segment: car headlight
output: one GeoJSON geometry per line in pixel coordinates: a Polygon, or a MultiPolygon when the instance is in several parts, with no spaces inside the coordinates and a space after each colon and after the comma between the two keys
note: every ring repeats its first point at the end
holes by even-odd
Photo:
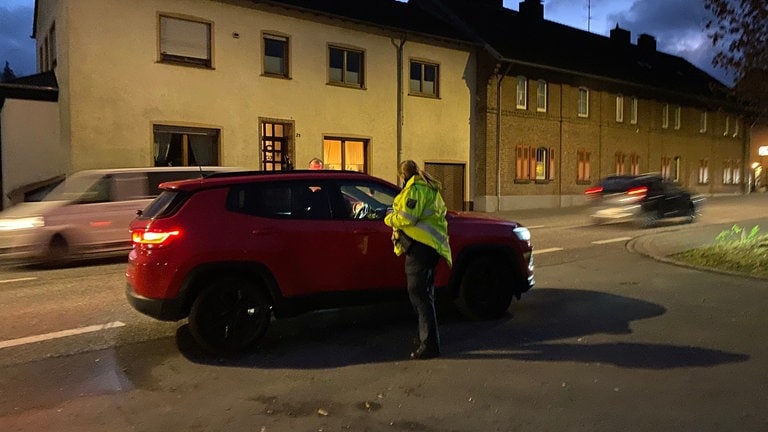
{"type": "Polygon", "coordinates": [[[523,241],[530,241],[531,237],[530,232],[527,228],[520,226],[516,228],[513,231],[518,238],[519,239],[523,241]]]}
{"type": "Polygon", "coordinates": [[[5,231],[23,229],[42,227],[44,226],[44,218],[40,216],[32,217],[12,219],[4,219],[0,220],[0,229],[5,231]]]}

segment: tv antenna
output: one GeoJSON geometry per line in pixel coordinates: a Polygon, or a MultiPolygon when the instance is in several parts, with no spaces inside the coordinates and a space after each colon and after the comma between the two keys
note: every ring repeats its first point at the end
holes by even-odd
{"type": "Polygon", "coordinates": [[[591,17],[592,19],[591,12],[591,0],[589,0],[587,1],[588,5],[587,25],[588,23],[587,28],[588,32],[591,32],[591,17]]]}

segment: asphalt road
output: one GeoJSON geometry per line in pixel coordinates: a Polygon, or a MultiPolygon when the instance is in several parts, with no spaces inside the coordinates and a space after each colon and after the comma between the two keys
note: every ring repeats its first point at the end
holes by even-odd
{"type": "Polygon", "coordinates": [[[234,359],[212,357],[197,350],[183,323],[155,323],[127,308],[122,297],[122,263],[107,263],[47,272],[6,270],[0,279],[0,431],[426,431],[768,431],[768,348],[762,341],[766,327],[766,281],[684,267],[668,262],[669,253],[710,243],[718,232],[735,224],[768,224],[768,195],[711,198],[699,222],[688,225],[669,224],[646,231],[621,225],[589,226],[578,209],[519,212],[500,216],[516,218],[532,228],[536,250],[537,286],[511,307],[509,316],[496,321],[469,322],[441,308],[442,358],[426,361],[405,361],[415,326],[408,305],[398,304],[320,312],[274,323],[258,352],[234,359]],[[61,334],[75,328],[85,333],[61,334]]]}

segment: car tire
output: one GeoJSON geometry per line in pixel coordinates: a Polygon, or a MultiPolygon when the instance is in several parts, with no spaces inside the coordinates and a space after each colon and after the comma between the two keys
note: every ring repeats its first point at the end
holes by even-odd
{"type": "Polygon", "coordinates": [[[43,263],[45,266],[54,267],[59,266],[66,262],[70,252],[67,240],[60,234],[56,234],[50,239],[43,258],[43,263]]]}
{"type": "Polygon", "coordinates": [[[697,214],[695,206],[691,203],[690,206],[686,215],[686,222],[689,223],[693,223],[696,219],[697,214]]]}
{"type": "Polygon", "coordinates": [[[471,319],[485,320],[498,318],[504,315],[510,306],[514,295],[512,284],[514,279],[511,274],[511,265],[499,256],[485,255],[474,259],[467,265],[461,276],[458,295],[456,301],[456,305],[460,312],[471,319]]]}
{"type": "Polygon", "coordinates": [[[653,211],[645,211],[639,215],[638,222],[639,227],[645,229],[654,227],[658,223],[659,217],[657,212],[653,211]]]}
{"type": "Polygon", "coordinates": [[[266,332],[271,319],[270,303],[264,290],[252,281],[244,278],[228,278],[208,284],[193,303],[188,320],[190,332],[198,343],[205,348],[219,353],[232,354],[240,353],[254,346],[266,332]]]}

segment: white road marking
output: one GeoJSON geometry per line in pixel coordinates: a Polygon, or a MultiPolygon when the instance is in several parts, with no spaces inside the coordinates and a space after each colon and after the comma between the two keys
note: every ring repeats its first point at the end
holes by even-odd
{"type": "Polygon", "coordinates": [[[537,254],[541,254],[546,253],[560,251],[564,249],[562,248],[555,247],[553,248],[544,249],[538,250],[534,249],[533,253],[536,255],[537,254]]]}
{"type": "Polygon", "coordinates": [[[593,241],[592,244],[594,244],[598,245],[625,241],[630,240],[633,238],[631,237],[618,237],[620,238],[606,239],[608,240],[593,241]]]}
{"type": "Polygon", "coordinates": [[[10,283],[24,281],[36,280],[38,278],[36,277],[23,277],[25,278],[20,278],[4,280],[0,280],[0,284],[5,283],[10,283]]]}
{"type": "Polygon", "coordinates": [[[525,226],[526,228],[531,229],[535,229],[547,227],[544,225],[533,225],[531,226],[525,226]]]}
{"type": "Polygon", "coordinates": [[[88,333],[126,326],[126,324],[120,321],[116,321],[105,324],[89,326],[43,334],[3,341],[0,341],[0,349],[39,342],[49,340],[71,336],[88,333]]]}

